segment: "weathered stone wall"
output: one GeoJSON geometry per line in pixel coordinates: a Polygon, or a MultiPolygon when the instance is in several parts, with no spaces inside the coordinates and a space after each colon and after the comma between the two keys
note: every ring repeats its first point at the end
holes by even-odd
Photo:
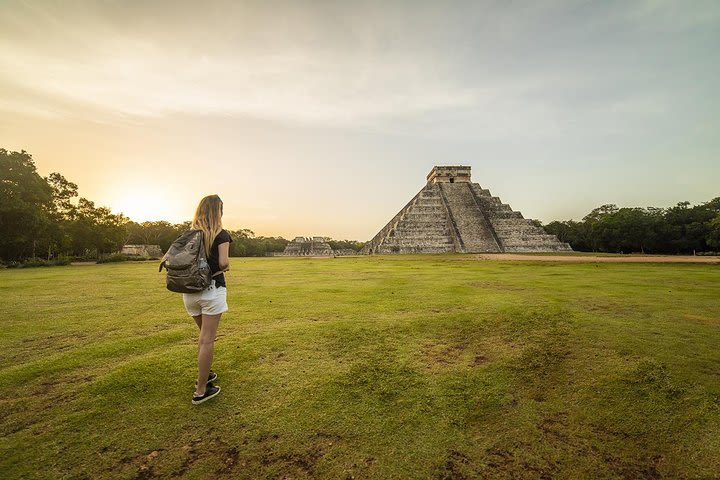
{"type": "Polygon", "coordinates": [[[277,253],[273,256],[333,256],[333,251],[329,244],[327,243],[328,237],[305,237],[299,236],[289,243],[287,245],[282,253],[277,253]]]}
{"type": "Polygon", "coordinates": [[[471,181],[471,167],[467,166],[435,166],[427,176],[428,183],[467,183],[471,181]]]}

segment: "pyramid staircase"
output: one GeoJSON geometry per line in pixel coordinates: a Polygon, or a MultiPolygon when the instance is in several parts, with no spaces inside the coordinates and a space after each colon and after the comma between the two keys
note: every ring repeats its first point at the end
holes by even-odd
{"type": "Polygon", "coordinates": [[[452,226],[447,209],[443,201],[440,190],[437,186],[423,188],[376,236],[382,239],[374,253],[439,253],[456,251],[455,241],[456,237],[451,231],[452,226]]]}
{"type": "Polygon", "coordinates": [[[459,166],[433,167],[428,177],[428,183],[377,235],[364,246],[363,253],[431,253],[454,252],[470,253],[491,252],[540,252],[571,251],[570,245],[559,241],[556,236],[550,235],[517,212],[491,195],[490,191],[470,182],[470,167],[459,166]]]}

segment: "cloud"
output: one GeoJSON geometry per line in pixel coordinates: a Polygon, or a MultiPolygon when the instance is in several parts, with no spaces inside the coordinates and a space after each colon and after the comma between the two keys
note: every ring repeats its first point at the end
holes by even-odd
{"type": "Polygon", "coordinates": [[[604,129],[618,127],[612,120],[620,110],[631,116],[660,115],[672,108],[666,89],[675,80],[682,88],[691,83],[697,64],[681,50],[668,58],[659,38],[673,45],[685,45],[677,32],[707,25],[720,9],[704,8],[705,16],[656,1],[618,8],[558,2],[517,7],[468,3],[457,9],[417,3],[360,3],[349,5],[310,3],[211,2],[206,5],[172,2],[131,3],[123,2],[61,4],[34,2],[7,2],[0,12],[0,84],[0,109],[42,116],[84,115],[95,120],[172,116],[176,114],[229,116],[318,125],[368,125],[453,116],[473,128],[503,136],[517,132],[549,132],[579,121],[607,121],[604,129]],[[670,61],[679,62],[688,70],[665,72],[670,61]],[[664,33],[648,33],[648,24],[664,33]],[[670,14],[679,21],[670,25],[670,14]]]}
{"type": "MultiPolygon", "coordinates": [[[[205,48],[193,44],[194,38],[184,38],[181,29],[175,30],[175,41],[168,40],[167,31],[151,35],[123,30],[108,24],[107,19],[97,15],[64,22],[36,8],[30,18],[5,13],[0,19],[13,26],[18,38],[27,38],[27,42],[3,42],[0,46],[0,65],[5,65],[0,81],[11,86],[0,98],[0,108],[34,114],[40,112],[72,115],[86,108],[112,115],[149,116],[184,114],[245,116],[299,122],[330,124],[347,124],[391,116],[399,117],[441,110],[467,107],[475,104],[480,94],[477,87],[463,85],[446,65],[424,52],[383,51],[376,46],[347,50],[329,42],[318,46],[315,40],[295,44],[292,36],[277,32],[269,46],[255,38],[251,45],[243,39],[235,39],[237,49],[227,45],[214,50],[215,41],[204,41],[205,48]],[[32,25],[33,32],[40,26],[45,36],[24,35],[32,25]]],[[[363,44],[363,36],[359,34],[355,40],[363,44]]]]}
{"type": "MultiPolygon", "coordinates": [[[[155,116],[178,113],[235,115],[309,122],[347,122],[390,115],[404,115],[442,109],[463,107],[475,102],[477,94],[473,90],[448,84],[441,79],[431,80],[423,79],[413,66],[374,58],[345,58],[297,53],[271,56],[263,55],[244,55],[237,58],[205,57],[197,60],[169,54],[151,46],[115,49],[92,58],[73,59],[41,58],[15,68],[25,87],[39,95],[128,115],[155,116]]],[[[2,49],[0,55],[3,63],[12,63],[12,53],[2,49]]]]}

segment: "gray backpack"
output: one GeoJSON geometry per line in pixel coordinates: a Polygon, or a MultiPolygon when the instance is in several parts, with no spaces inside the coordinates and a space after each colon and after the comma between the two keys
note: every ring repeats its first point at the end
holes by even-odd
{"type": "Polygon", "coordinates": [[[175,240],[169,248],[163,261],[160,265],[159,272],[164,267],[167,271],[167,289],[179,293],[194,293],[202,291],[210,285],[211,281],[210,267],[205,254],[204,242],[202,230],[188,230],[175,240]]]}

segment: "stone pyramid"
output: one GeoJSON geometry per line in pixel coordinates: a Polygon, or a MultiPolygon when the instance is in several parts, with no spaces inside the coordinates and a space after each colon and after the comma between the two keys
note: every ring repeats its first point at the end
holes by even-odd
{"type": "Polygon", "coordinates": [[[517,212],[491,195],[490,191],[471,181],[470,166],[435,166],[427,176],[427,184],[375,237],[364,246],[363,253],[429,253],[452,252],[470,253],[489,252],[542,252],[571,251],[570,245],[559,241],[555,235],[550,235],[517,212]]]}

